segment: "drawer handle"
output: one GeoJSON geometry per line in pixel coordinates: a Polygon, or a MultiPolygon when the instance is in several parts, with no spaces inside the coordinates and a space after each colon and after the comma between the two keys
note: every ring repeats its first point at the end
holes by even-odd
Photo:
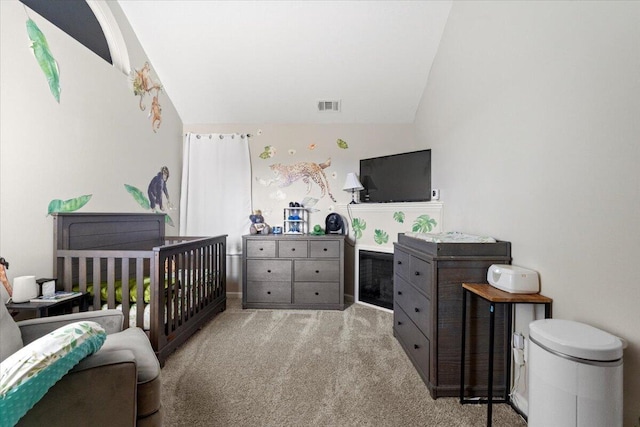
{"type": "Polygon", "coordinates": [[[397,324],[399,326],[403,324],[401,321],[398,321],[397,324]]]}
{"type": "Polygon", "coordinates": [[[414,349],[420,349],[420,346],[418,344],[414,344],[414,349]]]}
{"type": "Polygon", "coordinates": [[[270,295],[271,293],[271,291],[267,291],[267,294],[270,295]]]}
{"type": "Polygon", "coordinates": [[[319,270],[315,270],[315,273],[320,273],[320,271],[319,270]]]}
{"type": "Polygon", "coordinates": [[[420,274],[419,270],[418,272],[417,270],[415,273],[415,276],[419,276],[420,274]]]}
{"type": "Polygon", "coordinates": [[[415,310],[416,313],[420,312],[420,309],[416,307],[415,310]]]}
{"type": "Polygon", "coordinates": [[[265,249],[261,247],[261,248],[258,249],[261,251],[263,251],[265,249]]]}
{"type": "Polygon", "coordinates": [[[399,265],[402,265],[402,262],[401,261],[397,261],[398,266],[399,265]]]}
{"type": "Polygon", "coordinates": [[[271,273],[271,270],[267,270],[268,273],[271,273]]]}
{"type": "Polygon", "coordinates": [[[325,251],[325,252],[329,250],[326,248],[324,248],[323,251],[325,251]]]}
{"type": "Polygon", "coordinates": [[[316,297],[318,294],[319,296],[319,292],[315,292],[316,297]]]}
{"type": "Polygon", "coordinates": [[[402,291],[398,291],[397,293],[398,295],[402,295],[402,291]]]}
{"type": "Polygon", "coordinates": [[[295,251],[295,248],[292,248],[291,251],[295,251]]]}

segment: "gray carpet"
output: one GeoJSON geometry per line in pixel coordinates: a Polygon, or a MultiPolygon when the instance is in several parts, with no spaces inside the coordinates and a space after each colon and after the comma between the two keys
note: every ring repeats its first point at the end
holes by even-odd
{"type": "MultiPolygon", "coordinates": [[[[425,386],[392,333],[392,314],[356,304],[343,311],[297,310],[242,310],[239,299],[230,299],[226,310],[197,333],[168,359],[162,371],[165,426],[486,426],[486,405],[460,405],[455,397],[432,400],[425,386]]],[[[507,405],[494,405],[494,426],[526,426],[525,422],[507,405]]]]}

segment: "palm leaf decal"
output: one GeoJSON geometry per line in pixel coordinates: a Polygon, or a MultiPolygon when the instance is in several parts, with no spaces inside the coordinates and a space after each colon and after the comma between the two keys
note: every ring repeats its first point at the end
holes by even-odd
{"type": "Polygon", "coordinates": [[[352,221],[352,227],[356,239],[360,239],[362,237],[362,233],[366,228],[366,221],[365,221],[360,218],[354,218],[352,221]]]}
{"type": "Polygon", "coordinates": [[[420,216],[414,221],[412,229],[413,232],[423,232],[421,233],[429,232],[435,227],[437,226],[437,222],[432,218],[428,215],[425,214],[420,216]]]}
{"type": "Polygon", "coordinates": [[[348,143],[345,141],[341,139],[337,139],[337,141],[336,142],[338,147],[342,149],[348,149],[348,143]]]}
{"type": "Polygon", "coordinates": [[[133,197],[139,205],[145,209],[150,209],[150,203],[146,195],[143,193],[137,188],[133,186],[126,184],[124,184],[124,185],[126,189],[133,197]]]}
{"type": "Polygon", "coordinates": [[[64,200],[57,199],[51,200],[48,206],[48,211],[47,215],[51,215],[52,213],[67,212],[72,212],[77,210],[81,208],[88,203],[92,196],[93,195],[85,195],[75,198],[71,199],[62,201],[64,200]]]}
{"type": "Polygon", "coordinates": [[[376,229],[374,233],[374,241],[378,244],[382,245],[387,243],[389,239],[389,235],[384,230],[376,229]]]}
{"type": "Polygon", "coordinates": [[[394,220],[399,223],[404,223],[405,216],[404,212],[395,212],[393,215],[394,220]]]}
{"type": "Polygon", "coordinates": [[[51,92],[58,103],[60,102],[60,94],[59,71],[58,65],[49,48],[48,43],[44,35],[36,24],[32,19],[28,19],[26,25],[28,35],[31,41],[31,45],[34,55],[48,82],[51,92]]]}

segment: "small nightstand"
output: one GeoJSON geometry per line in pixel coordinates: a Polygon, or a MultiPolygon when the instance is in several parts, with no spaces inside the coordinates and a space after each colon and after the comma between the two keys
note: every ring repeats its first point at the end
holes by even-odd
{"type": "Polygon", "coordinates": [[[35,311],[37,317],[47,317],[56,315],[72,313],[75,306],[79,306],[79,311],[83,312],[88,311],[90,300],[90,293],[81,293],[80,295],[60,301],[44,302],[7,303],[5,306],[10,311],[35,311]]]}
{"type": "MultiPolygon", "coordinates": [[[[540,294],[523,294],[509,293],[496,288],[488,284],[468,283],[463,283],[462,304],[461,362],[460,385],[460,393],[459,400],[461,404],[472,403],[487,403],[487,427],[492,426],[492,403],[506,403],[519,412],[509,398],[511,362],[511,355],[510,348],[505,349],[505,358],[506,362],[504,392],[502,399],[493,399],[494,347],[495,311],[496,305],[505,305],[507,310],[507,333],[512,334],[512,316],[514,304],[544,304],[545,318],[551,318],[552,312],[552,299],[540,294]],[[467,293],[472,294],[490,303],[489,308],[490,314],[488,355],[489,353],[488,379],[488,392],[486,401],[465,397],[465,369],[466,331],[467,293]]],[[[508,343],[510,337],[506,336],[504,340],[508,343]]]]}

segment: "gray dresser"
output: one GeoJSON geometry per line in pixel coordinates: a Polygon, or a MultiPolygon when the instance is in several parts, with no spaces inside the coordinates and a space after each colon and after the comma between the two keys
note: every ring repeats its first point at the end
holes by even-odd
{"type": "MultiPolygon", "coordinates": [[[[487,271],[491,264],[511,264],[511,246],[509,242],[500,241],[495,243],[431,243],[399,234],[398,242],[394,244],[394,323],[393,332],[427,386],[433,398],[459,396],[460,380],[462,313],[462,283],[485,283],[487,271]]],[[[469,327],[477,337],[467,344],[465,363],[467,389],[464,395],[487,396],[489,305],[486,301],[470,297],[467,302],[469,327]]],[[[496,337],[494,357],[495,366],[493,391],[496,395],[504,392],[505,358],[510,356],[509,343],[499,338],[509,336],[507,329],[506,312],[501,305],[496,308],[496,337]]]]}
{"type": "Polygon", "coordinates": [[[344,309],[344,235],[244,235],[243,240],[243,308],[289,308],[312,309],[344,309]]]}

